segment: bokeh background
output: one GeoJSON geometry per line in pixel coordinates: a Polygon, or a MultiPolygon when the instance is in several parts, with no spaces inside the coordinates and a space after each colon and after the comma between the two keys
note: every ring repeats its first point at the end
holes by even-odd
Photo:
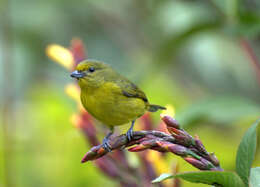
{"type": "MultiPolygon", "coordinates": [[[[175,111],[175,117],[186,130],[192,134],[198,134],[208,150],[214,152],[219,159],[223,168],[227,170],[234,170],[236,150],[241,138],[246,130],[260,115],[260,1],[256,0],[155,0],[97,0],[80,0],[76,1],[62,0],[0,0],[0,107],[1,111],[0,122],[0,186],[13,187],[44,186],[118,186],[118,182],[108,177],[92,163],[81,164],[80,160],[89,147],[81,133],[70,120],[73,113],[77,112],[77,104],[67,96],[63,89],[65,85],[72,82],[68,71],[48,58],[45,51],[47,45],[54,43],[68,47],[73,37],[80,37],[87,49],[88,57],[107,62],[124,75],[139,85],[146,93],[151,103],[164,105],[171,104],[175,111]]],[[[171,165],[178,163],[179,172],[197,170],[173,155],[168,155],[164,164],[171,165]]],[[[135,153],[127,153],[130,162],[139,167],[135,153]]],[[[258,146],[254,167],[260,165],[260,151],[258,146]]],[[[159,120],[159,112],[151,115],[156,124],[159,120]]],[[[182,186],[203,186],[183,182],[182,186]]]]}

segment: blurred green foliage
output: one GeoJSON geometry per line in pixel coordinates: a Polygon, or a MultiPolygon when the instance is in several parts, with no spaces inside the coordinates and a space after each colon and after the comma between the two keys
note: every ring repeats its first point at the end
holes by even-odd
{"type": "MultiPolygon", "coordinates": [[[[89,58],[94,58],[108,63],[142,87],[152,103],[165,104],[173,104],[176,110],[176,117],[189,132],[199,135],[209,151],[214,151],[221,162],[223,169],[234,170],[236,150],[242,136],[249,124],[259,117],[260,109],[260,76],[259,61],[252,60],[251,48],[258,59],[260,59],[260,2],[256,0],[228,0],[167,0],[163,1],[149,0],[106,1],[82,0],[77,1],[59,0],[1,0],[0,5],[0,59],[0,85],[1,89],[0,96],[1,121],[0,140],[0,186],[104,186],[114,186],[116,184],[99,172],[91,162],[81,166],[80,160],[87,149],[84,140],[77,129],[73,127],[69,119],[76,110],[76,104],[64,94],[64,85],[71,81],[69,74],[46,57],[45,50],[47,44],[56,43],[67,46],[72,37],[76,36],[81,38],[87,46],[89,58]]],[[[180,160],[180,171],[194,171],[192,167],[180,160]]],[[[260,166],[260,154],[258,146],[256,159],[252,165],[260,166]]],[[[172,154],[169,159],[169,163],[174,161],[172,154]]],[[[183,186],[193,186],[189,182],[183,186]]],[[[153,116],[158,119],[158,113],[153,116]]]]}

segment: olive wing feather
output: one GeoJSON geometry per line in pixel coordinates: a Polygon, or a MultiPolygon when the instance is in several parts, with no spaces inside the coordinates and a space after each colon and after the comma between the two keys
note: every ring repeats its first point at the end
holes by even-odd
{"type": "Polygon", "coordinates": [[[111,69],[112,72],[109,72],[104,76],[106,81],[111,82],[112,82],[117,85],[121,89],[121,93],[119,94],[122,94],[127,97],[138,98],[142,99],[143,101],[148,103],[148,100],[144,92],[133,83],[129,80],[111,69]]]}
{"type": "Polygon", "coordinates": [[[126,78],[118,74],[112,70],[110,70],[114,72],[106,75],[108,76],[105,76],[105,80],[113,83],[117,85],[116,86],[120,88],[120,92],[117,93],[122,94],[127,97],[134,98],[138,98],[142,100],[147,104],[148,108],[147,110],[151,112],[155,112],[160,109],[161,110],[167,109],[165,107],[158,105],[149,104],[148,101],[148,100],[144,92],[133,83],[126,78]]]}
{"type": "Polygon", "coordinates": [[[139,98],[143,100],[144,102],[148,102],[148,100],[144,92],[135,85],[135,84],[128,80],[124,78],[117,81],[117,85],[122,89],[122,94],[127,97],[139,98]]]}

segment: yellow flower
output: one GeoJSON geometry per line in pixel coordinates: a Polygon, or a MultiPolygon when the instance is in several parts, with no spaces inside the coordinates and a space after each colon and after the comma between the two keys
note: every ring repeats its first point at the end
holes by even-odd
{"type": "Polygon", "coordinates": [[[77,128],[79,128],[81,123],[81,119],[79,115],[74,113],[74,114],[71,115],[70,120],[73,125],[77,128]]]}
{"type": "Polygon", "coordinates": [[[74,66],[74,59],[72,53],[67,49],[59,45],[55,44],[51,44],[47,46],[46,51],[47,56],[64,67],[69,70],[72,70],[74,66]]]}
{"type": "Polygon", "coordinates": [[[74,100],[75,100],[80,110],[80,111],[84,111],[83,107],[80,100],[80,90],[78,86],[78,85],[72,83],[65,86],[65,93],[74,100]]]}
{"type": "Polygon", "coordinates": [[[71,83],[65,86],[65,93],[73,99],[78,103],[80,103],[80,92],[79,87],[75,84],[71,83]]]}
{"type": "MultiPolygon", "coordinates": [[[[161,153],[151,150],[147,150],[147,157],[146,157],[150,162],[151,163],[154,165],[156,173],[158,174],[156,175],[160,175],[162,173],[170,173],[171,171],[171,169],[164,158],[161,155],[161,153]]],[[[163,182],[165,184],[163,185],[169,186],[170,182],[171,181],[167,180],[163,182]]]]}

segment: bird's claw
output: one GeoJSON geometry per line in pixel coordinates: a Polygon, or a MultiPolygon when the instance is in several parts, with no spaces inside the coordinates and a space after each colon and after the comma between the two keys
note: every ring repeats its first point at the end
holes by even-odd
{"type": "Polygon", "coordinates": [[[107,142],[106,142],[102,144],[102,146],[107,152],[111,152],[112,150],[112,149],[109,143],[107,142]]]}
{"type": "Polygon", "coordinates": [[[112,127],[111,132],[109,132],[103,140],[102,142],[102,146],[107,152],[111,152],[112,151],[112,147],[111,146],[108,142],[109,142],[109,138],[113,133],[113,129],[112,127]]]}
{"type": "Polygon", "coordinates": [[[102,143],[102,147],[108,152],[111,152],[112,151],[112,147],[111,146],[108,142],[108,138],[104,138],[102,143]]]}
{"type": "Polygon", "coordinates": [[[133,138],[133,130],[131,129],[129,129],[126,134],[128,142],[130,142],[133,138]]]}

